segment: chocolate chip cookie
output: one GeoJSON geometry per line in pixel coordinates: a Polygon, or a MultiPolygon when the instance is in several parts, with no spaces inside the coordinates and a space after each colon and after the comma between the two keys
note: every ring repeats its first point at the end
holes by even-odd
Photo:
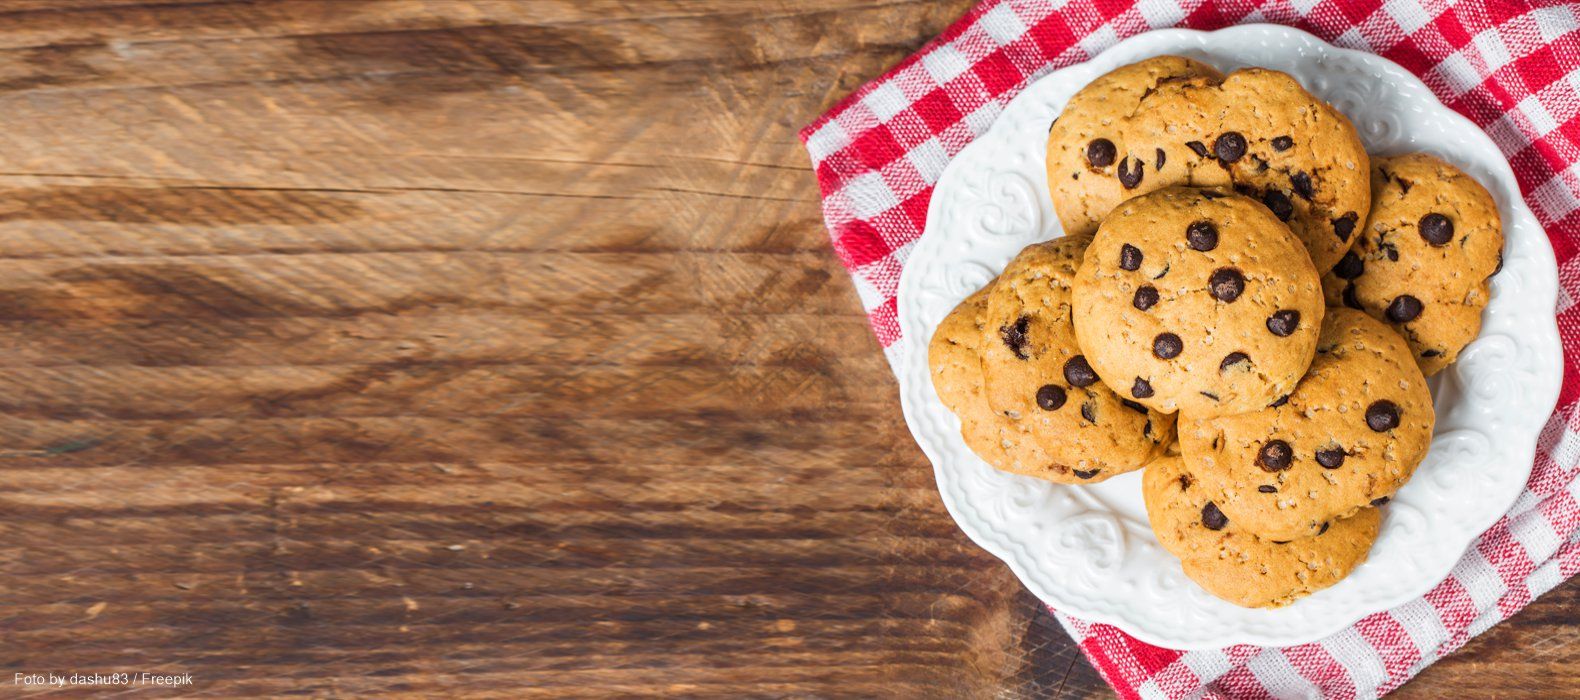
{"type": "Polygon", "coordinates": [[[1425,153],[1374,159],[1372,170],[1372,210],[1365,226],[1359,233],[1354,247],[1323,278],[1328,304],[1360,309],[1389,324],[1405,338],[1419,366],[1430,377],[1455,361],[1459,352],[1480,333],[1481,314],[1489,300],[1489,279],[1500,267],[1504,239],[1497,206],[1485,188],[1457,168],[1425,153]]]}
{"type": "Polygon", "coordinates": [[[1005,448],[1005,434],[1012,429],[1009,420],[993,412],[988,406],[982,390],[982,375],[980,352],[983,333],[983,321],[992,287],[991,283],[966,298],[940,323],[929,342],[929,362],[934,386],[941,400],[961,421],[961,434],[968,447],[985,461],[1001,469],[1014,462],[1005,448]]]}
{"type": "Polygon", "coordinates": [[[1091,236],[1070,236],[1028,246],[1006,267],[991,291],[983,318],[983,338],[980,353],[985,400],[990,410],[1008,420],[1001,439],[1010,460],[1004,469],[1061,482],[1093,482],[1140,467],[1160,455],[1173,436],[1173,418],[1122,397],[1103,384],[1077,345],[1071,321],[1070,284],[1091,236]]]}
{"type": "Polygon", "coordinates": [[[1223,186],[1260,200],[1302,240],[1318,270],[1329,270],[1347,250],[1369,209],[1368,158],[1353,126],[1343,115],[1309,93],[1287,73],[1250,67],[1223,77],[1209,66],[1169,55],[1126,66],[1096,80],[1074,96],[1050,129],[1047,162],[1051,196],[1066,232],[1089,232],[1121,201],[1172,185],[1223,186]]]}
{"type": "Polygon", "coordinates": [[[1247,197],[1221,191],[1173,187],[1122,202],[1104,221],[1087,252],[1074,284],[1075,334],[1090,366],[1120,395],[1163,412],[1203,418],[1259,410],[1292,391],[1312,360],[1324,312],[1318,275],[1303,247],[1265,206],[1247,197]]]}
{"type": "Polygon", "coordinates": [[[1164,457],[1146,468],[1142,485],[1149,521],[1163,548],[1180,558],[1185,574],[1213,595],[1243,607],[1279,607],[1338,582],[1365,560],[1379,530],[1380,514],[1376,508],[1365,508],[1346,518],[1336,520],[1318,535],[1289,541],[1276,541],[1260,538],[1223,513],[1212,500],[1212,495],[1187,471],[1181,458],[1164,457]]]}
{"type": "Polygon", "coordinates": [[[1181,451],[1187,467],[1224,516],[1251,533],[1271,540],[1290,540],[1313,536],[1354,512],[1394,493],[1407,481],[1429,448],[1435,417],[1426,382],[1403,339],[1384,324],[1357,310],[1329,308],[1310,369],[1291,394],[1262,411],[1204,420],[1186,417],[1180,424],[1181,451]]]}

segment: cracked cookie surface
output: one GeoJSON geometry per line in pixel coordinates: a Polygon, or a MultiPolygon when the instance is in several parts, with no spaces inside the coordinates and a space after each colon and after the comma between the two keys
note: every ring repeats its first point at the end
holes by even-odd
{"type": "Polygon", "coordinates": [[[1335,523],[1319,535],[1288,541],[1275,541],[1257,537],[1218,510],[1207,490],[1200,485],[1178,457],[1166,457],[1148,466],[1143,476],[1143,494],[1151,527],[1165,550],[1179,558],[1186,575],[1216,597],[1244,607],[1279,607],[1339,582],[1366,559],[1379,530],[1381,516],[1377,508],[1366,508],[1335,523]]]}
{"type": "Polygon", "coordinates": [[[1246,530],[1267,539],[1290,540],[1313,536],[1335,521],[1392,494],[1407,481],[1429,448],[1435,417],[1426,382],[1403,340],[1384,324],[1357,310],[1329,308],[1310,370],[1284,402],[1261,411],[1206,420],[1183,418],[1179,427],[1181,450],[1186,466],[1221,512],[1246,530]]]}
{"type": "Polygon", "coordinates": [[[1122,202],[1102,223],[1076,277],[1074,292],[1075,332],[1090,364],[1117,393],[1158,410],[1195,418],[1259,410],[1292,391],[1312,360],[1324,312],[1318,275],[1301,244],[1263,205],[1248,198],[1220,191],[1175,187],[1122,202]]]}
{"type": "Polygon", "coordinates": [[[1225,77],[1207,65],[1177,56],[1162,56],[1126,66],[1098,78],[1073,96],[1049,132],[1047,163],[1051,197],[1066,232],[1090,232],[1121,201],[1172,185],[1229,187],[1263,201],[1302,240],[1318,270],[1326,271],[1342,257],[1369,209],[1368,158],[1353,126],[1343,115],[1309,93],[1288,74],[1260,68],[1241,69],[1225,77]]]}
{"type": "Polygon", "coordinates": [[[1501,266],[1504,238],[1497,206],[1483,185],[1453,166],[1425,153],[1374,159],[1372,171],[1372,210],[1352,249],[1322,279],[1328,304],[1359,309],[1390,325],[1406,339],[1419,366],[1428,377],[1453,363],[1462,349],[1479,334],[1482,312],[1490,298],[1489,280],[1501,266]]]}

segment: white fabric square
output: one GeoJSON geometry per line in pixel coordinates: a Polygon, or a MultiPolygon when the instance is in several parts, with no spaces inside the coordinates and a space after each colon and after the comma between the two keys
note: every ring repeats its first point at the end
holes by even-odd
{"type": "Polygon", "coordinates": [[[1406,35],[1411,34],[1428,24],[1433,16],[1420,4],[1419,0],[1389,0],[1383,7],[1384,11],[1395,21],[1406,35]]]}
{"type": "Polygon", "coordinates": [[[940,142],[935,138],[930,138],[906,153],[906,158],[927,183],[936,183],[948,161],[948,155],[940,142]]]}
{"type": "Polygon", "coordinates": [[[1104,24],[1076,43],[1089,56],[1094,56],[1118,42],[1118,35],[1111,24],[1104,24]]]}
{"type": "Polygon", "coordinates": [[[1576,8],[1570,5],[1554,5],[1556,6],[1535,9],[1529,15],[1535,22],[1543,42],[1550,42],[1568,33],[1580,28],[1580,19],[1576,15],[1576,8]]]}
{"type": "Polygon", "coordinates": [[[1517,109],[1529,119],[1536,132],[1538,138],[1543,137],[1557,128],[1558,124],[1536,95],[1530,95],[1521,100],[1517,105],[1517,109]]]}
{"type": "Polygon", "coordinates": [[[878,172],[867,172],[852,179],[841,191],[851,205],[851,211],[860,219],[869,219],[898,205],[900,201],[878,172]]]}
{"type": "Polygon", "coordinates": [[[1510,523],[1510,531],[1512,536],[1525,550],[1528,556],[1537,563],[1551,557],[1560,544],[1559,538],[1543,513],[1537,510],[1513,519],[1510,523]]]}
{"type": "Polygon", "coordinates": [[[951,44],[944,44],[925,54],[921,59],[922,65],[938,84],[942,85],[947,83],[970,68],[970,64],[965,57],[951,44]]]}
{"type": "Polygon", "coordinates": [[[1015,14],[1010,4],[1006,3],[997,6],[985,13],[978,21],[980,25],[995,42],[1000,45],[1006,45],[1018,39],[1025,34],[1027,28],[1015,14]]]}
{"type": "Polygon", "coordinates": [[[1533,190],[1530,197],[1549,221],[1559,220],[1575,210],[1580,204],[1565,177],[1566,174],[1575,177],[1573,173],[1566,172],[1555,176],[1533,190]]]}
{"type": "Polygon", "coordinates": [[[1507,47],[1499,31],[1495,27],[1479,33],[1472,38],[1472,42],[1486,65],[1489,74],[1505,66],[1512,60],[1507,47]]]}
{"type": "Polygon", "coordinates": [[[1478,72],[1461,51],[1450,55],[1432,70],[1439,75],[1455,96],[1461,95],[1480,83],[1482,79],[1478,72]]]}
{"type": "Polygon", "coordinates": [[[850,144],[849,136],[836,120],[831,119],[808,137],[806,144],[815,161],[820,161],[850,144]]]}
{"type": "Polygon", "coordinates": [[[862,98],[862,102],[880,121],[886,121],[907,107],[908,103],[902,91],[892,82],[885,82],[862,98]]]}
{"type": "Polygon", "coordinates": [[[1180,5],[1170,1],[1144,1],[1138,3],[1137,8],[1149,27],[1156,28],[1172,27],[1186,17],[1186,12],[1180,5]]]}
{"type": "Polygon", "coordinates": [[[1423,598],[1417,598],[1391,610],[1390,615],[1399,623],[1424,658],[1429,658],[1433,652],[1447,637],[1448,633],[1437,610],[1423,598]]]}

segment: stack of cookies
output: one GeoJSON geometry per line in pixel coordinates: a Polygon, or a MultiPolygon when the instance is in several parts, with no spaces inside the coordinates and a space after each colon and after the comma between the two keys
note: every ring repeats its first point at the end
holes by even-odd
{"type": "Polygon", "coordinates": [[[1275,607],[1334,584],[1365,560],[1382,520],[1378,509],[1406,482],[1429,448],[1435,416],[1425,377],[1444,369],[1477,334],[1491,276],[1501,267],[1502,231],[1495,204],[1478,182],[1432,156],[1368,157],[1348,119],[1282,73],[1253,67],[1224,76],[1210,66],[1183,57],[1159,57],[1114,70],[1077,93],[1050,129],[1046,152],[1050,193],[1067,235],[1023,249],[997,279],[962,302],[934,332],[929,359],[939,397],[960,419],[963,438],[975,453],[998,469],[1066,484],[1092,483],[1144,467],[1142,489],[1152,527],[1165,549],[1179,557],[1187,575],[1213,594],[1242,606],[1275,607]]]}

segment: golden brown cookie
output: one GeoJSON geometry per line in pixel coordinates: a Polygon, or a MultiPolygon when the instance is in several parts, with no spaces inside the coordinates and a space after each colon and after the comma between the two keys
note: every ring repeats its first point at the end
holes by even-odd
{"type": "Polygon", "coordinates": [[[1122,202],[1101,225],[1077,275],[1074,289],[1075,333],[1092,367],[1114,389],[1158,411],[1204,417],[1259,410],[1292,390],[1311,362],[1324,312],[1318,275],[1300,242],[1260,202],[1219,191],[1175,187],[1122,202]]]}
{"type": "Polygon", "coordinates": [[[1262,411],[1207,419],[1182,418],[1180,429],[1181,450],[1187,467],[1222,513],[1247,531],[1272,540],[1291,540],[1314,535],[1335,521],[1392,494],[1407,481],[1428,450],[1436,417],[1426,383],[1403,340],[1385,325],[1357,310],[1329,308],[1311,368],[1288,398],[1262,411]]]}
{"type": "Polygon", "coordinates": [[[1364,508],[1348,518],[1339,519],[1315,536],[1288,541],[1273,541],[1259,538],[1222,513],[1211,500],[1211,494],[1189,474],[1180,458],[1166,456],[1146,468],[1142,485],[1149,521],[1163,548],[1179,558],[1186,575],[1213,595],[1243,607],[1279,607],[1339,582],[1365,560],[1379,530],[1380,514],[1376,508],[1364,508]]]}
{"type": "Polygon", "coordinates": [[[982,320],[993,285],[991,283],[964,299],[938,326],[929,344],[929,364],[935,389],[941,400],[962,422],[961,434],[968,447],[985,461],[1001,469],[1013,462],[1004,448],[1004,434],[1011,429],[1009,420],[998,415],[988,408],[982,389],[982,373],[979,353],[983,335],[982,320]]]}
{"type": "Polygon", "coordinates": [[[986,402],[994,413],[1008,420],[1000,436],[1009,461],[999,468],[1061,482],[1092,482],[1139,468],[1159,455],[1173,437],[1173,418],[1118,396],[1098,379],[1076,344],[1071,322],[1070,283],[1091,236],[1070,236],[1028,246],[1006,267],[991,291],[982,321],[983,337],[980,355],[986,402]]]}
{"type": "Polygon", "coordinates": [[[1489,279],[1501,266],[1504,237],[1496,204],[1482,185],[1453,166],[1425,153],[1374,159],[1372,171],[1372,211],[1354,246],[1323,279],[1328,304],[1360,309],[1389,324],[1406,339],[1419,366],[1429,377],[1454,362],[1462,349],[1479,334],[1482,312],[1489,300],[1489,279]]]}
{"type": "Polygon", "coordinates": [[[1369,208],[1368,158],[1353,126],[1343,115],[1309,93],[1287,73],[1257,68],[1241,69],[1224,78],[1208,66],[1178,57],[1159,57],[1121,68],[1100,78],[1075,95],[1050,130],[1047,163],[1051,196],[1066,232],[1090,232],[1120,201],[1173,185],[1230,187],[1261,201],[1302,240],[1318,270],[1328,270],[1350,246],[1355,232],[1369,208]]]}

